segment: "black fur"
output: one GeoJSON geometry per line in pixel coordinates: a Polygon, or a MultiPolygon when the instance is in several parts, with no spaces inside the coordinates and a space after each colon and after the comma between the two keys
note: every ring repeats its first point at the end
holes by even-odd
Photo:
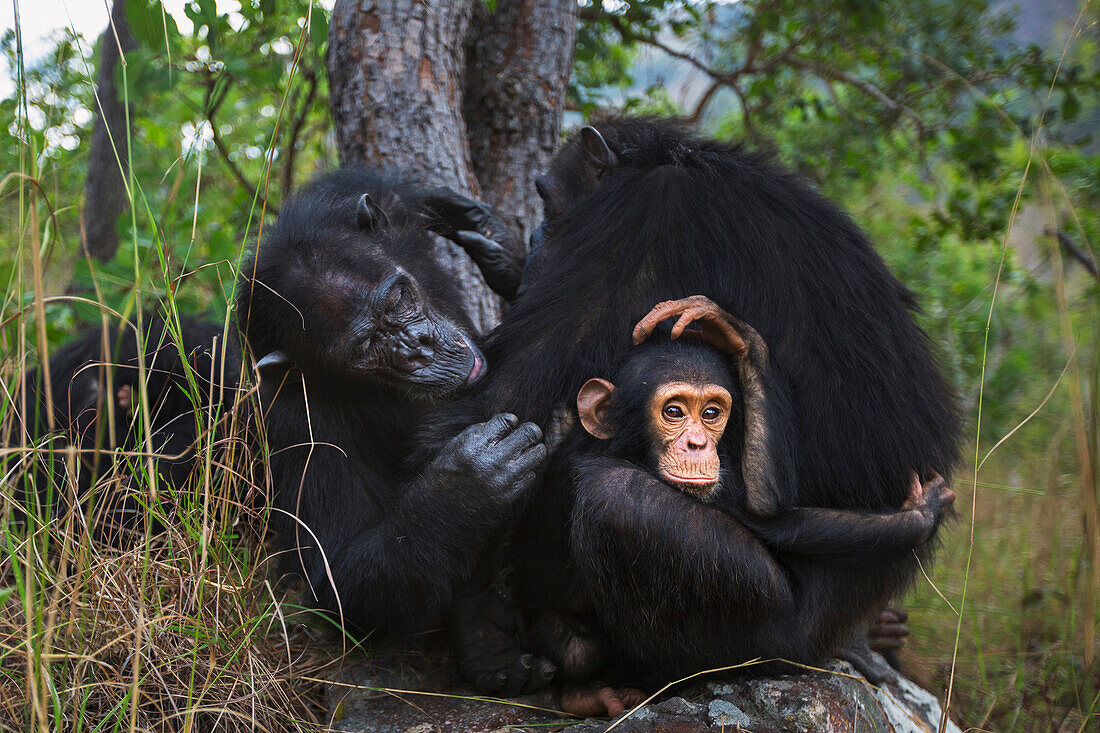
{"type": "Polygon", "coordinates": [[[485,409],[511,409],[523,418],[545,425],[558,407],[571,404],[581,384],[593,375],[614,373],[631,348],[631,328],[656,302],[702,294],[753,326],[770,346],[774,369],[789,386],[800,481],[786,504],[888,510],[904,501],[910,470],[948,472],[955,463],[960,429],[954,397],[938,371],[925,334],[913,323],[914,297],[887,269],[866,237],[846,215],[796,175],[738,147],[700,139],[676,125],[636,119],[597,125],[618,160],[593,187],[586,186],[579,139],[570,140],[554,160],[548,178],[566,194],[563,211],[547,220],[539,249],[529,264],[539,276],[524,278],[524,295],[507,314],[486,349],[494,370],[478,392],[485,409]]]}
{"type": "MultiPolygon", "coordinates": [[[[658,302],[702,293],[754,327],[769,346],[775,381],[790,400],[791,427],[779,459],[792,462],[795,480],[779,483],[778,509],[829,508],[874,514],[897,511],[906,499],[910,472],[949,474],[956,462],[960,427],[954,397],[938,371],[926,336],[913,321],[915,298],[890,273],[863,233],[844,213],[796,175],[740,148],[701,139],[676,125],[645,120],[620,120],[598,125],[611,156],[597,161],[576,137],[563,148],[540,183],[548,214],[525,273],[522,294],[486,347],[493,370],[472,399],[448,408],[433,424],[436,443],[464,422],[503,408],[543,425],[572,404],[579,387],[591,376],[614,374],[631,351],[631,327],[658,302]]],[[[531,531],[547,557],[561,556],[554,520],[566,512],[590,597],[625,656],[664,673],[741,661],[758,654],[818,662],[836,651],[912,580],[917,568],[912,555],[882,557],[880,562],[823,562],[795,553],[793,538],[812,525],[795,519],[767,546],[733,514],[737,506],[705,506],[674,492],[643,469],[610,458],[582,457],[558,480],[577,486],[577,506],[550,490],[540,492],[529,513],[547,518],[531,531]],[[610,526],[639,528],[645,542],[630,542],[601,531],[610,526]]]]}
{"type": "Polygon", "coordinates": [[[244,266],[238,287],[237,313],[248,344],[261,368],[261,399],[276,509],[272,524],[279,535],[289,570],[305,576],[310,602],[333,613],[359,634],[375,628],[398,636],[436,624],[496,530],[514,514],[545,454],[539,429],[504,415],[466,429],[429,462],[414,465],[406,461],[415,430],[432,409],[478,380],[485,367],[454,283],[432,259],[428,225],[440,199],[452,219],[438,224],[452,232],[473,228],[466,215],[482,211],[476,202],[364,169],[348,169],[320,177],[287,202],[277,223],[244,266]]]}
{"type": "MultiPolygon", "coordinates": [[[[55,351],[49,361],[55,435],[51,443],[54,452],[39,452],[31,469],[23,474],[21,498],[39,502],[36,513],[72,503],[73,494],[56,494],[75,484],[77,501],[85,505],[97,480],[119,461],[122,476],[145,467],[142,457],[115,457],[113,451],[144,452],[148,449],[141,429],[139,352],[144,356],[151,431],[149,444],[160,457],[154,463],[161,480],[181,489],[195,468],[196,425],[207,423],[196,412],[223,417],[234,403],[239,376],[239,357],[234,339],[225,340],[221,324],[181,319],[182,352],[172,340],[161,317],[145,315],[143,334],[131,326],[109,328],[105,338],[101,330],[90,326],[84,335],[55,351]],[[82,450],[70,476],[63,450],[69,444],[82,450]],[[115,429],[111,434],[109,412],[113,408],[115,429]],[[120,403],[124,392],[132,408],[120,403]]],[[[39,366],[24,373],[25,383],[16,396],[18,416],[10,443],[45,447],[44,439],[50,436],[43,368],[39,366]]],[[[102,534],[141,527],[137,522],[144,514],[124,482],[114,490],[107,489],[95,498],[97,528],[102,534]]]]}
{"type": "MultiPolygon", "coordinates": [[[[816,664],[852,641],[866,603],[877,595],[881,581],[895,578],[896,564],[926,542],[945,515],[936,494],[918,509],[881,514],[798,507],[767,518],[751,515],[736,498],[746,492],[740,462],[760,459],[747,452],[737,458],[721,447],[721,484],[705,504],[660,480],[650,449],[649,402],[654,391],[671,380],[725,386],[735,397],[743,391],[731,382],[729,360],[708,346],[652,340],[634,351],[615,376],[610,416],[618,432],[609,440],[599,440],[576,428],[555,456],[548,477],[514,536],[518,600],[530,611],[535,647],[558,665],[566,682],[586,682],[601,675],[645,683],[764,656],[816,664]],[[868,584],[860,595],[835,585],[841,579],[868,584]]],[[[735,413],[726,428],[738,444],[744,437],[744,424],[735,413]]]]}

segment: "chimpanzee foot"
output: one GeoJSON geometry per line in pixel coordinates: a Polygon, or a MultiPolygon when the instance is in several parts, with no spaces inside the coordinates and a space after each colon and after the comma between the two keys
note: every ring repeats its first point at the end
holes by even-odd
{"type": "Polygon", "coordinates": [[[905,624],[909,614],[903,609],[884,609],[880,614],[874,625],[868,634],[868,639],[871,650],[882,656],[892,668],[904,674],[905,670],[902,665],[900,650],[905,644],[906,637],[910,635],[910,630],[905,624]]]}
{"type": "Polygon", "coordinates": [[[520,618],[518,611],[495,590],[489,589],[481,593],[459,599],[452,614],[451,636],[459,672],[479,693],[510,697],[537,691],[550,683],[558,669],[552,662],[525,651],[519,643],[520,618]]]}
{"type": "Polygon", "coordinates": [[[646,694],[641,690],[633,688],[615,688],[598,683],[591,683],[584,685],[568,685],[563,688],[561,699],[561,710],[581,718],[598,717],[615,718],[646,700],[646,694]]]}
{"type": "Polygon", "coordinates": [[[884,659],[871,651],[866,638],[859,638],[840,651],[838,657],[848,662],[872,684],[877,686],[887,683],[896,683],[898,678],[896,673],[884,659]]]}

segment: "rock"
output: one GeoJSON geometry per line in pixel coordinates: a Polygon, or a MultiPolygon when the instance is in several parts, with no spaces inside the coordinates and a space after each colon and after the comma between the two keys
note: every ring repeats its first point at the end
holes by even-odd
{"type": "Polygon", "coordinates": [[[702,705],[690,703],[682,697],[672,697],[653,706],[656,713],[666,715],[683,716],[698,715],[703,712],[704,708],[702,705]]]}
{"type": "Polygon", "coordinates": [[[708,718],[710,726],[719,727],[748,726],[751,722],[750,718],[738,707],[732,703],[721,699],[711,700],[708,707],[708,718]]]}
{"type": "MultiPolygon", "coordinates": [[[[664,696],[617,719],[613,733],[691,733],[750,730],[754,733],[856,733],[936,733],[940,720],[940,705],[932,695],[903,678],[879,688],[872,687],[845,662],[835,662],[825,671],[772,677],[717,680],[676,687],[674,696],[664,696]]],[[[329,707],[334,729],[351,733],[493,733],[517,726],[538,724],[540,729],[570,733],[603,733],[612,723],[603,719],[577,722],[554,712],[557,702],[549,691],[504,702],[479,698],[461,683],[444,654],[403,652],[375,656],[345,668],[329,689],[329,707]],[[410,690],[437,693],[432,695],[414,694],[410,690]]],[[[960,733],[959,728],[948,720],[944,733],[960,733]]]]}

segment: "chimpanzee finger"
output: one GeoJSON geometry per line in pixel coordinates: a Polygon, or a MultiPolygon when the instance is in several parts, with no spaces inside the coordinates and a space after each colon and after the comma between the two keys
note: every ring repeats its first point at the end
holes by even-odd
{"type": "Polygon", "coordinates": [[[553,679],[556,673],[557,669],[553,663],[546,659],[539,658],[532,669],[527,682],[522,691],[525,694],[533,693],[547,686],[553,679]]]}
{"type": "Polygon", "coordinates": [[[698,310],[687,310],[682,313],[677,321],[671,328],[670,338],[674,340],[680,337],[686,327],[693,323],[699,316],[698,310]]]}
{"type": "Polygon", "coordinates": [[[924,497],[925,487],[921,484],[919,476],[915,471],[910,471],[910,483],[907,497],[901,508],[904,509],[911,509],[920,505],[924,497]]]}
{"type": "Polygon", "coordinates": [[[658,324],[682,312],[685,307],[683,301],[665,301],[654,306],[635,326],[632,332],[633,344],[638,345],[644,341],[658,324]]]}
{"type": "Polygon", "coordinates": [[[881,611],[875,624],[904,623],[908,618],[908,614],[906,610],[902,609],[894,609],[888,608],[881,611]]]}
{"type": "Polygon", "coordinates": [[[500,441],[512,433],[519,421],[518,417],[511,413],[500,413],[495,415],[486,422],[478,425],[485,431],[485,438],[490,442],[495,443],[500,441]]]}
{"type": "Polygon", "coordinates": [[[537,659],[533,654],[524,654],[515,658],[509,666],[503,673],[506,677],[506,680],[500,689],[500,695],[504,697],[515,697],[522,693],[529,680],[537,659]]]}
{"type": "Polygon", "coordinates": [[[475,688],[479,691],[485,693],[494,693],[500,690],[506,683],[508,679],[507,674],[503,671],[491,671],[479,674],[475,682],[475,688]]]}
{"type": "Polygon", "coordinates": [[[496,253],[502,249],[501,245],[497,242],[475,231],[461,230],[454,235],[454,241],[461,246],[468,252],[482,254],[496,253]]]}
{"type": "Polygon", "coordinates": [[[434,215],[444,219],[457,229],[473,229],[482,223],[486,217],[483,204],[475,200],[444,187],[438,187],[430,190],[421,200],[420,205],[421,212],[430,216],[434,215]]]}
{"type": "Polygon", "coordinates": [[[905,642],[904,637],[891,637],[871,636],[868,640],[870,646],[873,651],[881,651],[887,649],[899,649],[905,647],[905,642]]]}
{"type": "Polygon", "coordinates": [[[904,638],[910,635],[910,631],[906,625],[899,623],[880,624],[875,625],[872,635],[873,639],[892,638],[904,638]]]}
{"type": "Polygon", "coordinates": [[[505,455],[517,454],[543,442],[543,433],[540,427],[534,423],[526,422],[521,424],[509,433],[499,438],[498,447],[505,455]]]}
{"type": "Polygon", "coordinates": [[[540,470],[545,462],[547,453],[545,445],[540,443],[513,456],[508,459],[507,472],[514,478],[517,489],[523,489],[530,485],[538,477],[540,470]]]}

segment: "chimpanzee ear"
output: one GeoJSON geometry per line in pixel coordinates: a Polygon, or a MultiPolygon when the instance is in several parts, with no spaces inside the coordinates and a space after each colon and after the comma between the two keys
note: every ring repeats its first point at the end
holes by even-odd
{"type": "Polygon", "coordinates": [[[363,193],[358,201],[356,214],[358,227],[364,231],[368,231],[378,228],[384,228],[388,226],[389,222],[388,216],[382,208],[373,200],[369,193],[363,193]]]}
{"type": "Polygon", "coordinates": [[[615,385],[606,380],[598,378],[592,378],[583,385],[577,394],[577,407],[580,420],[583,427],[593,437],[605,440],[614,436],[614,428],[610,422],[610,405],[612,396],[615,390],[615,385]]]}
{"type": "Polygon", "coordinates": [[[594,127],[586,126],[580,130],[580,137],[584,153],[584,168],[585,174],[591,185],[599,180],[605,171],[618,163],[616,156],[611,150],[602,136],[594,127]]]}
{"type": "Polygon", "coordinates": [[[269,353],[258,360],[255,365],[256,371],[262,378],[265,372],[278,367],[284,367],[289,365],[290,361],[287,355],[282,351],[277,350],[269,353]]]}

